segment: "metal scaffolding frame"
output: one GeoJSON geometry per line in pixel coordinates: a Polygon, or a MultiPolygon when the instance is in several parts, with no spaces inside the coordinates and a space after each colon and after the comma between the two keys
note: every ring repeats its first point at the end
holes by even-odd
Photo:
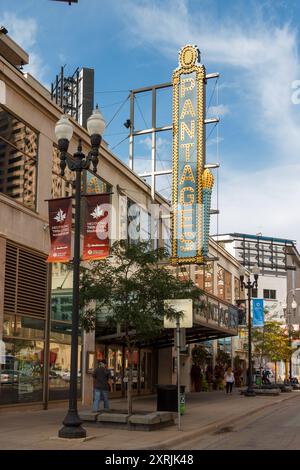
{"type": "MultiPolygon", "coordinates": [[[[161,127],[157,127],[156,123],[157,95],[157,90],[172,87],[172,81],[160,84],[136,89],[130,91],[130,112],[129,131],[130,129],[129,138],[129,167],[134,171],[134,145],[135,137],[142,135],[151,135],[151,171],[139,174],[140,177],[145,178],[151,178],[151,194],[153,201],[155,197],[156,187],[156,176],[168,175],[172,175],[172,168],[164,170],[156,170],[157,155],[156,142],[156,136],[158,132],[170,131],[174,128],[172,124],[161,127]],[[152,98],[151,123],[151,128],[135,130],[135,96],[138,94],[145,93],[147,92],[151,92],[152,98]]],[[[209,118],[204,121],[206,125],[219,122],[219,118],[209,118]]],[[[219,163],[209,163],[204,165],[205,168],[219,168],[219,163]]],[[[218,73],[206,74],[206,80],[220,77],[218,73]]],[[[211,214],[217,214],[219,210],[212,210],[211,214]]]]}

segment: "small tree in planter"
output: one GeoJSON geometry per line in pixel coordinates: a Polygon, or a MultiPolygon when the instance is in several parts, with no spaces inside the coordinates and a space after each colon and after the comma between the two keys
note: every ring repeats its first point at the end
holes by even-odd
{"type": "Polygon", "coordinates": [[[196,392],[203,390],[203,385],[205,377],[203,373],[204,369],[208,356],[207,350],[204,345],[195,345],[192,351],[192,361],[191,376],[191,380],[196,392]]]}
{"type": "Polygon", "coordinates": [[[224,388],[224,379],[225,369],[230,365],[231,361],[230,355],[224,351],[219,349],[217,354],[216,361],[215,372],[214,370],[216,387],[217,391],[218,389],[223,390],[224,388]]]}
{"type": "MultiPolygon", "coordinates": [[[[208,389],[211,391],[213,387],[213,376],[214,376],[213,372],[213,368],[211,364],[209,364],[206,369],[206,378],[208,385],[208,389]]],[[[211,357],[210,358],[211,360],[211,357]]]]}
{"type": "Polygon", "coordinates": [[[242,364],[242,362],[239,356],[238,355],[234,357],[234,370],[235,386],[237,387],[241,387],[242,383],[241,381],[241,377],[243,373],[243,370],[241,366],[242,364]]]}
{"type": "Polygon", "coordinates": [[[87,331],[95,329],[95,321],[97,313],[102,314],[104,309],[108,312],[104,324],[115,331],[118,329],[128,350],[129,356],[129,371],[127,395],[128,401],[128,413],[132,415],[132,407],[133,351],[137,345],[153,340],[161,334],[164,315],[171,320],[181,316],[183,312],[178,312],[164,304],[165,299],[179,299],[190,298],[198,300],[203,292],[190,281],[182,281],[177,279],[163,266],[158,263],[166,258],[167,254],[164,249],[153,250],[149,249],[149,244],[144,242],[129,244],[125,241],[119,241],[114,243],[111,249],[111,257],[100,261],[91,262],[89,268],[83,268],[82,272],[81,293],[81,306],[85,307],[81,320],[83,328],[87,331]]]}

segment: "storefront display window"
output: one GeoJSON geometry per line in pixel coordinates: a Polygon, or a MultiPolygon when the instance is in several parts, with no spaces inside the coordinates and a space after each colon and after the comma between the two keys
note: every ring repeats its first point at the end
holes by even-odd
{"type": "MultiPolygon", "coordinates": [[[[71,348],[70,344],[65,344],[52,342],[50,343],[49,360],[49,399],[52,400],[67,399],[69,395],[70,379],[71,352],[71,348]]],[[[78,375],[78,389],[80,392],[81,378],[81,349],[78,350],[78,362],[79,366],[78,375]]]]}
{"type": "Polygon", "coordinates": [[[5,353],[2,357],[1,370],[0,404],[7,404],[42,401],[43,397],[43,377],[44,355],[44,341],[30,341],[23,339],[12,339],[4,339],[5,353]]]}
{"type": "MultiPolygon", "coordinates": [[[[58,400],[67,399],[69,395],[70,379],[71,351],[72,315],[72,288],[73,278],[72,269],[69,264],[61,263],[52,263],[52,269],[51,314],[50,337],[49,360],[49,400],[58,400]]],[[[78,396],[80,396],[81,384],[81,335],[78,339],[79,346],[78,351],[78,396]]]]}

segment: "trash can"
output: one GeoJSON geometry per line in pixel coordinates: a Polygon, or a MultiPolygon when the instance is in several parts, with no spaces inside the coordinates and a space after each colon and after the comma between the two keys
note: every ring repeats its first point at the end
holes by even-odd
{"type": "Polygon", "coordinates": [[[180,387],[180,414],[183,415],[185,411],[185,387],[186,386],[182,385],[180,387]]]}
{"type": "Polygon", "coordinates": [[[177,412],[178,408],[177,403],[178,403],[177,396],[177,386],[175,385],[157,385],[157,411],[168,411],[177,412]]]}

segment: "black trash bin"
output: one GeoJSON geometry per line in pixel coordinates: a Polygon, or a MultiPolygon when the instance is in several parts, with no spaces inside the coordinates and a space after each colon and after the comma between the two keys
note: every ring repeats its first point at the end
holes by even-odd
{"type": "Polygon", "coordinates": [[[175,385],[157,385],[157,411],[168,411],[177,412],[178,410],[177,386],[175,385]]]}

